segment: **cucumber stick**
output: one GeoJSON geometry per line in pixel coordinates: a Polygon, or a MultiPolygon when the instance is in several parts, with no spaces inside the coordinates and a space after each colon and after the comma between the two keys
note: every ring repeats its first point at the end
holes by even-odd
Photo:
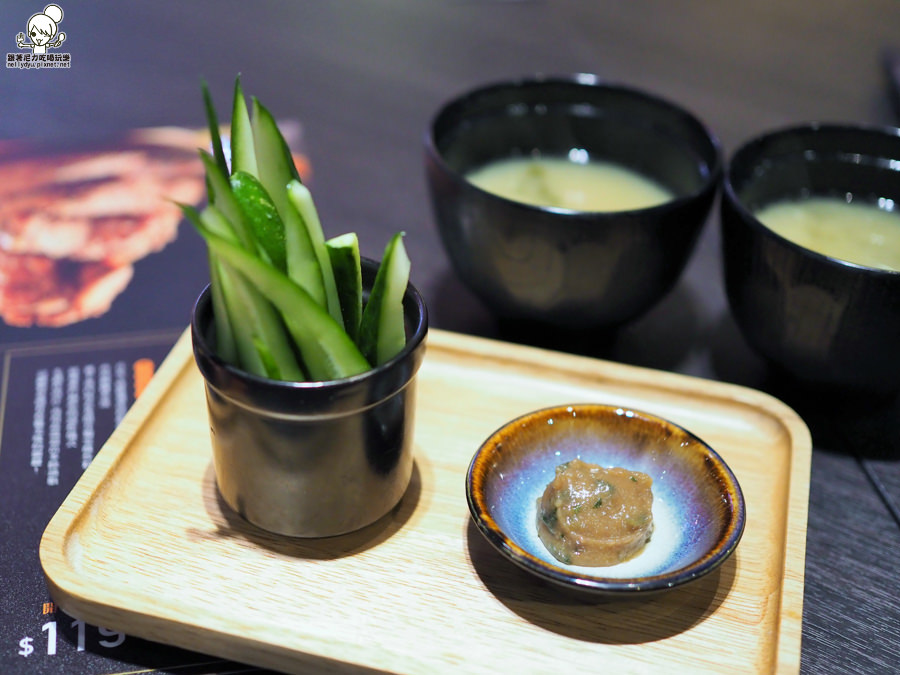
{"type": "Polygon", "coordinates": [[[274,184],[279,186],[282,191],[291,180],[300,180],[299,174],[294,163],[290,150],[272,114],[253,96],[251,125],[260,181],[267,186],[274,184]]]}
{"type": "Polygon", "coordinates": [[[235,285],[236,274],[218,259],[220,272],[217,279],[233,333],[236,356],[234,363],[247,372],[262,377],[266,376],[266,371],[261,357],[256,350],[253,340],[253,332],[248,323],[243,320],[242,308],[242,300],[235,285]]]}
{"type": "Polygon", "coordinates": [[[286,271],[285,227],[271,198],[258,179],[248,172],[237,170],[231,176],[230,183],[236,200],[246,216],[248,224],[253,233],[254,239],[272,264],[281,271],[286,271]]]}
{"type": "Polygon", "coordinates": [[[301,286],[321,305],[326,305],[327,299],[319,257],[315,254],[310,235],[300,215],[288,199],[286,189],[289,182],[298,178],[297,171],[286,143],[271,113],[254,98],[252,104],[252,114],[251,123],[257,159],[259,181],[269,193],[284,224],[287,272],[289,277],[301,286]]]}
{"type": "Polygon", "coordinates": [[[355,342],[358,338],[363,305],[362,294],[361,262],[358,238],[355,233],[347,233],[325,241],[325,245],[328,252],[338,292],[344,327],[348,334],[355,342]]]}
{"type": "Polygon", "coordinates": [[[321,270],[327,308],[332,317],[337,321],[342,322],[342,311],[330,256],[325,246],[325,238],[318,214],[310,192],[300,181],[296,179],[287,184],[288,199],[298,212],[308,233],[311,245],[321,270]]]}
{"type": "MultiPolygon", "coordinates": [[[[292,350],[279,315],[270,302],[250,283],[224,261],[209,246],[210,276],[214,318],[217,332],[217,353],[224,360],[234,363],[251,373],[276,379],[295,380],[304,379],[304,373],[292,350]]],[[[200,214],[191,206],[182,205],[183,212],[201,233],[207,233],[240,248],[240,244],[226,220],[214,206],[207,206],[200,214]]]]}
{"type": "Polygon", "coordinates": [[[237,318],[231,323],[235,331],[237,348],[241,367],[249,372],[269,378],[295,381],[304,379],[304,375],[293,352],[277,311],[252,283],[222,260],[222,277],[225,299],[229,315],[237,318]]]}
{"type": "Polygon", "coordinates": [[[216,329],[216,353],[225,361],[231,363],[239,363],[234,334],[224,296],[221,277],[222,273],[221,264],[215,255],[209,250],[208,256],[210,275],[210,288],[214,322],[216,329]]]}
{"type": "Polygon", "coordinates": [[[308,234],[297,211],[289,203],[283,202],[281,207],[275,202],[284,224],[286,267],[288,276],[299,285],[317,301],[322,306],[327,305],[325,289],[322,279],[322,271],[308,234]]]}
{"type": "Polygon", "coordinates": [[[207,153],[201,151],[200,156],[204,165],[209,193],[209,202],[217,207],[230,224],[231,228],[243,246],[251,250],[256,248],[252,230],[242,209],[234,196],[227,174],[222,172],[213,158],[207,153]]]}
{"type": "Polygon", "coordinates": [[[225,157],[219,127],[218,117],[206,82],[202,82],[202,89],[204,104],[213,152],[213,156],[216,164],[223,173],[227,175],[229,171],[228,165],[225,157]]]}
{"type": "MultiPolygon", "coordinates": [[[[212,250],[208,250],[208,261],[210,277],[210,289],[216,335],[216,353],[224,360],[230,363],[240,363],[235,335],[223,288],[227,282],[222,279],[224,273],[222,265],[212,250]]],[[[185,216],[199,228],[202,218],[209,230],[224,238],[234,241],[236,237],[229,223],[213,205],[205,207],[203,216],[191,205],[179,204],[185,216]]]]}
{"type": "Polygon", "coordinates": [[[237,243],[238,240],[234,231],[229,222],[224,216],[220,210],[213,205],[208,205],[201,214],[192,206],[184,204],[178,204],[184,214],[191,222],[197,226],[201,225],[216,235],[233,242],[237,243]]]}
{"type": "Polygon", "coordinates": [[[410,261],[402,241],[403,233],[398,233],[392,237],[387,246],[361,320],[359,340],[360,349],[366,358],[375,365],[383,364],[401,351],[405,343],[405,326],[402,301],[409,281],[410,261]]]}
{"type": "Polygon", "coordinates": [[[371,367],[344,329],[301,287],[263,261],[249,253],[241,247],[213,234],[201,224],[200,231],[210,249],[222,260],[245,276],[278,309],[287,328],[297,345],[309,376],[316,380],[328,380],[344,378],[366,371],[371,367]]]}
{"type": "Polygon", "coordinates": [[[258,176],[258,168],[250,119],[242,89],[239,75],[235,81],[233,99],[231,126],[231,172],[244,171],[254,176],[258,176]]]}
{"type": "Polygon", "coordinates": [[[269,191],[285,225],[286,234],[288,274],[325,306],[336,321],[342,322],[339,300],[329,257],[324,246],[324,238],[317,212],[307,189],[301,183],[289,149],[272,114],[254,97],[252,123],[260,181],[269,191]]]}
{"type": "Polygon", "coordinates": [[[218,354],[225,360],[258,375],[281,380],[335,380],[359,374],[394,357],[406,343],[402,300],[409,281],[410,264],[400,233],[389,242],[367,303],[363,305],[359,241],[354,233],[326,240],[311,193],[302,183],[289,148],[272,114],[254,97],[249,110],[238,75],[233,88],[230,159],[226,155],[209,89],[203,82],[203,98],[212,141],[212,153],[200,151],[206,175],[208,206],[201,212],[184,204],[181,208],[206,241],[218,354]]]}

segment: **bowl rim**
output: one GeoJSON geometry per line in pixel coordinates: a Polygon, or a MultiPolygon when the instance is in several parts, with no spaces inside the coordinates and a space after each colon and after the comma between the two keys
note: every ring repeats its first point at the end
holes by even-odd
{"type": "Polygon", "coordinates": [[[475,190],[481,197],[535,212],[563,215],[575,219],[621,218],[623,214],[641,214],[672,209],[691,202],[711,190],[717,190],[725,168],[723,147],[718,137],[709,125],[689,109],[680,104],[642,88],[622,82],[604,79],[592,73],[577,72],[559,75],[539,73],[507,79],[496,79],[462,91],[443,100],[433,113],[426,128],[424,143],[427,156],[438,165],[458,185],[464,185],[475,190]],[[467,180],[464,175],[452,168],[438,149],[435,136],[435,128],[440,118],[455,106],[459,106],[467,101],[497,90],[531,87],[554,83],[573,85],[590,89],[603,89],[620,92],[665,108],[685,118],[700,131],[709,143],[713,159],[707,166],[707,171],[698,188],[688,193],[675,196],[659,204],[641,208],[611,211],[587,211],[526,203],[507,198],[483,189],[467,180]]]}
{"type": "Polygon", "coordinates": [[[787,238],[773,230],[760,221],[738,196],[732,179],[734,162],[765,143],[800,132],[807,132],[812,134],[851,133],[861,132],[866,134],[885,135],[895,137],[900,141],[900,127],[886,125],[811,121],[778,127],[758,134],[747,139],[736,147],[729,157],[722,178],[722,202],[726,202],[741,215],[745,223],[755,231],[789,249],[835,269],[857,272],[885,279],[900,278],[900,271],[873,267],[828,255],[803,246],[787,238]]]}
{"type": "Polygon", "coordinates": [[[508,421],[491,433],[474,454],[466,475],[466,497],[472,520],[481,533],[498,552],[514,564],[540,578],[572,590],[612,597],[647,595],[675,588],[705,576],[719,567],[731,556],[741,539],[746,521],[746,504],[740,484],[729,466],[710,445],[685,428],[657,415],[616,404],[584,402],[554,405],[527,412],[508,421]],[[678,430],[697,442],[696,446],[704,449],[704,456],[716,467],[730,489],[725,490],[730,496],[730,517],[726,523],[725,534],[698,560],[673,570],[654,575],[638,577],[610,577],[599,574],[595,575],[569,569],[560,564],[550,563],[528,552],[513,541],[502,529],[490,513],[483,491],[483,483],[477,479],[479,467],[487,463],[497,447],[496,441],[505,432],[527,420],[543,419],[548,415],[570,412],[574,410],[602,410],[648,421],[678,430]]]}

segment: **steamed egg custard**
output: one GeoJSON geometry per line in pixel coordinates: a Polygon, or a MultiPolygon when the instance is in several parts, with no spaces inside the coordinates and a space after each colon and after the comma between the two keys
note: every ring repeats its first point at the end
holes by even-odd
{"type": "Polygon", "coordinates": [[[469,173],[466,178],[481,189],[508,199],[532,205],[590,212],[612,212],[652,207],[671,200],[674,194],[654,181],[628,168],[611,162],[591,161],[583,162],[562,158],[507,158],[492,162],[469,173]]]}
{"type": "Polygon", "coordinates": [[[806,199],[776,202],[761,209],[754,215],[767,227],[788,240],[819,253],[863,266],[900,272],[900,212],[886,210],[869,203],[848,202],[844,199],[825,197],[814,197],[806,199]]]}

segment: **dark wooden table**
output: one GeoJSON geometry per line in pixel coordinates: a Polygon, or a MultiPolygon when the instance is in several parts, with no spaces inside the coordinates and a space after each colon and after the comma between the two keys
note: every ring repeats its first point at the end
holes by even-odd
{"type": "MultiPolygon", "coordinates": [[[[0,71],[0,138],[33,137],[57,141],[141,126],[203,125],[198,83],[204,76],[225,110],[235,74],[278,115],[303,121],[304,147],[313,165],[312,187],[324,223],[360,234],[364,254],[377,257],[391,232],[404,228],[413,265],[413,280],[428,300],[433,326],[462,332],[527,341],[528,335],[508,335],[455,276],[442,249],[427,200],[422,167],[422,138],[431,114],[443,100],[477,84],[526,74],[587,72],[646,89],[686,105],[710,125],[729,154],[740,142],[766,129],[808,120],[896,124],[882,61],[884,49],[900,46],[900,4],[895,0],[723,3],[694,0],[594,0],[524,1],[452,0],[292,1],[110,1],[63,4],[72,68],[54,72],[0,71]]],[[[900,665],[900,603],[897,598],[900,551],[900,446],[898,401],[861,405],[846,401],[817,401],[776,380],[742,340],[728,312],[722,282],[717,215],[713,213],[679,286],[646,316],[623,329],[595,355],[619,361],[741,384],[769,391],[794,406],[812,428],[815,446],[812,466],[801,670],[808,673],[896,672],[900,665]]],[[[0,5],[0,34],[9,51],[15,51],[15,35],[44,2],[0,5]]],[[[189,306],[154,319],[160,329],[185,325],[189,306]]],[[[13,330],[1,339],[27,339],[13,330]]]]}

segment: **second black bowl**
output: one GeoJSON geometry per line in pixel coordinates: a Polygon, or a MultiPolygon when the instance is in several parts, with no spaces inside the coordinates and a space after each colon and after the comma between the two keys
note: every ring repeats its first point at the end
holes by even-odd
{"type": "Polygon", "coordinates": [[[810,123],[764,133],[746,143],[733,154],[724,181],[721,223],[727,297],[736,322],[750,345],[771,363],[799,382],[857,393],[890,392],[900,389],[900,272],[867,267],[824,255],[792,242],[765,226],[755,215],[763,207],[787,200],[800,200],[810,197],[829,197],[858,202],[900,204],[900,129],[810,123]]]}

